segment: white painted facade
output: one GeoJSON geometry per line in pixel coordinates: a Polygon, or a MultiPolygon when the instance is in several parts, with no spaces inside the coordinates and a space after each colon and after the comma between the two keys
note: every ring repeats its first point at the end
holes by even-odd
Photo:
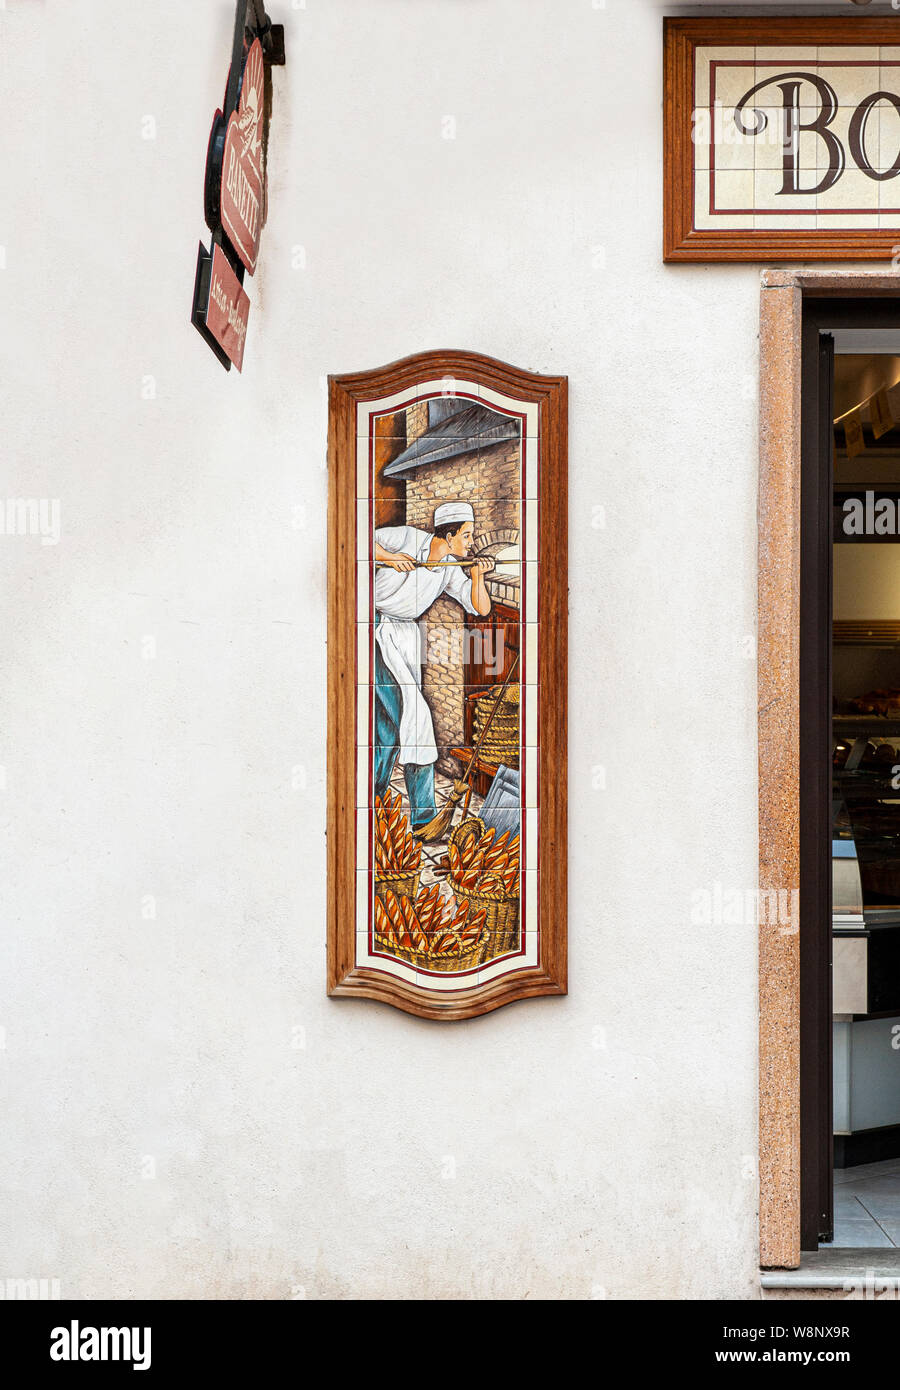
{"type": "Polygon", "coordinates": [[[7,0],[0,12],[4,200],[0,211],[4,499],[56,500],[60,534],[0,535],[3,985],[0,1276],[59,1279],[63,1298],[310,1297],[757,1298],[757,925],[698,922],[702,894],[757,885],[756,621],[758,267],[662,265],[661,17],[687,8],[651,0],[272,0],[271,15],[286,24],[287,67],[275,71],[269,200],[242,375],[224,373],[189,322],[208,128],[223,95],[233,15],[231,0],[114,6],[95,0],[7,0]],[[448,1026],[325,995],[326,377],[436,347],[468,348],[570,380],[570,992],[448,1026]]]}

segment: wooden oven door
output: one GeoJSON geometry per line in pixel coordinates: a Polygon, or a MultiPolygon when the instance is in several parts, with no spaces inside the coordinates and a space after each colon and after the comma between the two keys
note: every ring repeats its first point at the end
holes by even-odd
{"type": "MultiPolygon", "coordinates": [[[[519,653],[521,628],[519,609],[495,602],[489,615],[482,619],[467,618],[464,670],[464,743],[469,749],[475,744],[475,703],[490,690],[503,683],[519,653]]],[[[472,781],[474,790],[480,797],[486,797],[499,765],[479,755],[472,781]]]]}

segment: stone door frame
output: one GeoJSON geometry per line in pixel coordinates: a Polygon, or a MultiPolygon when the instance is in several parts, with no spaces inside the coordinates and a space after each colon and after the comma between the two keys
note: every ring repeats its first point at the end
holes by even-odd
{"type": "MultiPolygon", "coordinates": [[[[801,398],[803,304],[807,298],[884,298],[900,296],[900,274],[879,272],[767,270],[761,276],[758,570],[759,887],[800,891],[799,817],[801,398]]],[[[760,1265],[767,1268],[797,1268],[800,1262],[800,933],[784,931],[761,910],[759,929],[759,1099],[760,1265]]]]}

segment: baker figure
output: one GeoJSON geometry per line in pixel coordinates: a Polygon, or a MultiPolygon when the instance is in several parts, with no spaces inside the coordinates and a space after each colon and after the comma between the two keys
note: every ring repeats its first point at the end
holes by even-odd
{"type": "Polygon", "coordinates": [[[375,644],[375,795],[385,795],[397,758],[403,766],[413,829],[425,825],[435,814],[434,765],[437,755],[431,711],[422,693],[419,619],[443,592],[451,596],[470,614],[484,616],[490,612],[491,604],[484,577],[495,567],[492,558],[480,557],[466,568],[456,563],[471,555],[474,538],[474,511],[467,502],[449,502],[435,508],[433,533],[407,525],[376,528],[374,598],[376,617],[375,644]],[[417,567],[432,562],[434,569],[417,567]]]}

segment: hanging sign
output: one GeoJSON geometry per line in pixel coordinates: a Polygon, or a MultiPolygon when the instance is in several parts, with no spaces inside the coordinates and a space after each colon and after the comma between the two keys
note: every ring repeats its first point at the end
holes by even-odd
{"type": "Polygon", "coordinates": [[[892,430],[895,425],[887,389],[883,388],[876,392],[869,402],[869,407],[872,424],[873,433],[876,440],[892,430]]]}
{"type": "Polygon", "coordinates": [[[250,302],[242,284],[245,272],[253,274],[257,266],[261,233],[266,218],[266,184],[265,163],[268,102],[267,66],[285,62],[283,27],[271,25],[261,0],[237,0],[231,64],[223,109],[215,113],[208,145],[204,195],[205,217],[213,237],[209,252],[201,245],[196,268],[192,321],[227,370],[233,364],[241,371],[250,302]]]}
{"type": "Polygon", "coordinates": [[[857,409],[850,412],[843,420],[847,455],[851,458],[865,453],[865,445],[862,422],[862,411],[857,409]]]}
{"type": "Polygon", "coordinates": [[[257,38],[250,48],[244,69],[239,106],[229,119],[225,141],[221,187],[221,222],[225,232],[245,267],[252,275],[256,267],[265,206],[263,152],[264,76],[262,46],[257,38]]]}
{"type": "Polygon", "coordinates": [[[214,244],[211,257],[201,245],[199,251],[198,272],[203,320],[207,334],[214,340],[212,346],[218,345],[217,355],[224,364],[233,363],[241,372],[249,313],[250,301],[220,246],[214,244]]]}
{"type": "Polygon", "coordinates": [[[665,21],[664,253],[666,261],[892,259],[900,242],[900,27],[896,18],[856,17],[849,18],[669,19],[665,21]]]}

